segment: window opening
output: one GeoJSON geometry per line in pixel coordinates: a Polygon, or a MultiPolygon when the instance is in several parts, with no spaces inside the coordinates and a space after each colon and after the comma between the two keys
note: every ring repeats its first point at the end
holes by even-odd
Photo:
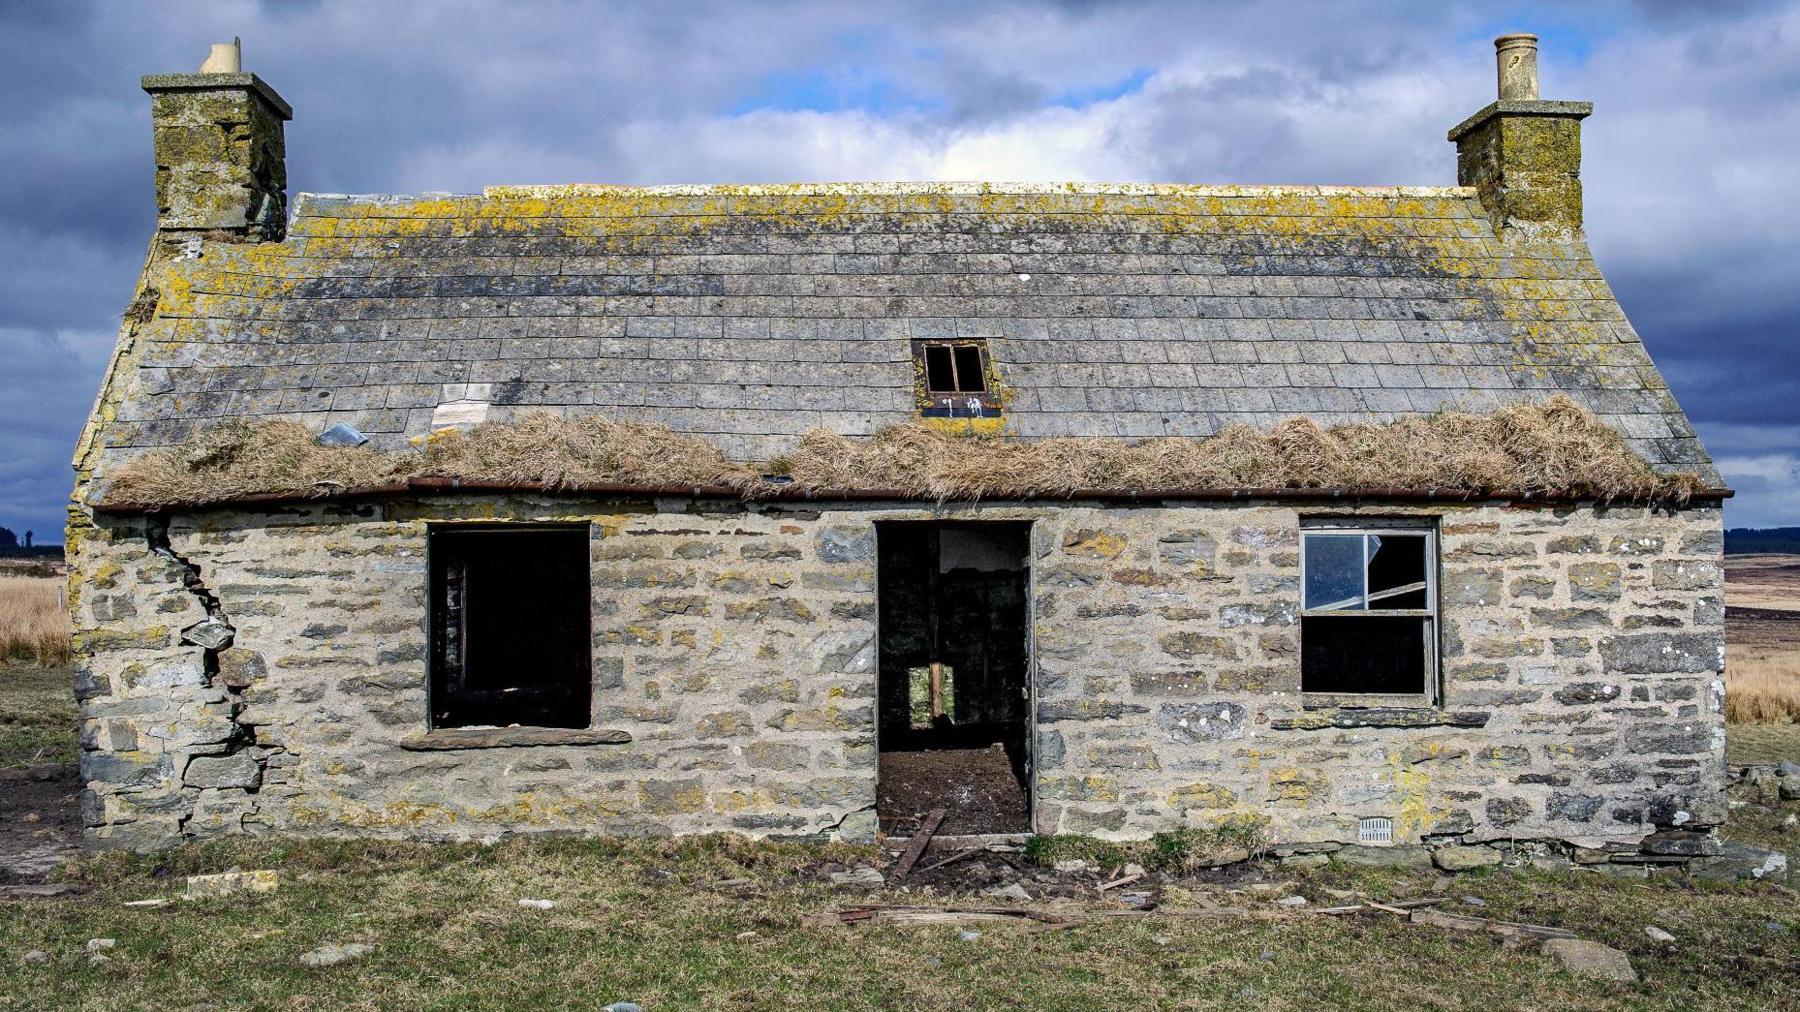
{"type": "Polygon", "coordinates": [[[587,527],[462,527],[434,527],[430,533],[431,723],[433,727],[508,726],[583,728],[590,726],[590,589],[587,527]]]}
{"type": "Polygon", "coordinates": [[[1002,406],[989,381],[990,357],[983,339],[961,339],[957,340],[914,340],[913,347],[918,375],[916,394],[920,411],[923,417],[975,418],[997,418],[1002,416],[1002,406]]]}
{"type": "Polygon", "coordinates": [[[954,344],[925,342],[922,346],[928,391],[933,394],[979,393],[986,391],[984,352],[979,345],[970,343],[954,344]]]}
{"type": "Polygon", "coordinates": [[[980,348],[970,345],[954,347],[953,361],[956,369],[955,388],[958,392],[983,392],[986,388],[983,358],[980,348]]]}
{"type": "Polygon", "coordinates": [[[1302,533],[1303,607],[1301,623],[1303,692],[1431,695],[1436,681],[1436,614],[1434,532],[1428,528],[1325,528],[1302,533]]]}
{"type": "Polygon", "coordinates": [[[951,347],[935,344],[924,349],[926,361],[928,389],[932,392],[954,393],[958,391],[955,376],[955,365],[951,347]]]}

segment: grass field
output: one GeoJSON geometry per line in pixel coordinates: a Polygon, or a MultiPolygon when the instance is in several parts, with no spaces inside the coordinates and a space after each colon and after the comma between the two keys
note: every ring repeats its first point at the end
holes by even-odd
{"type": "Polygon", "coordinates": [[[72,692],[72,674],[67,668],[46,668],[0,665],[0,769],[16,768],[48,763],[74,762],[77,757],[77,744],[74,732],[76,708],[72,692]]]}
{"type": "MultiPolygon", "coordinates": [[[[1576,981],[1538,950],[1507,948],[1492,936],[1408,925],[1382,913],[1333,918],[1287,911],[1273,901],[1296,892],[1316,906],[1346,902],[1330,888],[1390,900],[1427,895],[1438,883],[1431,873],[1329,871],[1300,877],[1271,869],[1260,889],[1191,883],[1164,890],[1166,908],[1195,909],[1205,902],[1255,909],[1270,919],[1139,916],[1098,918],[1068,930],[1038,933],[1011,924],[977,924],[978,937],[964,938],[958,926],[818,925],[808,918],[856,901],[942,902],[906,891],[848,892],[820,881],[825,871],[874,857],[868,850],[777,845],[710,836],[671,843],[519,839],[491,846],[326,841],[213,845],[148,858],[94,857],[67,869],[89,891],[76,899],[0,904],[0,1000],[19,1008],[185,1007],[323,1009],[596,1007],[628,999],[652,1009],[1183,1009],[1210,1008],[1780,1009],[1800,1006],[1800,912],[1792,893],[1767,886],[1699,887],[1680,880],[1621,881],[1595,875],[1502,873],[1458,877],[1444,891],[1446,911],[1561,926],[1628,952],[1642,980],[1628,987],[1576,981]],[[278,892],[146,908],[124,907],[127,901],[174,897],[184,874],[235,867],[280,869],[278,892]],[[307,968],[298,957],[326,945],[370,945],[363,958],[328,968],[307,968]],[[90,963],[84,947],[89,938],[116,939],[104,963],[90,963]],[[521,908],[519,899],[550,899],[554,910],[521,908]],[[1649,925],[1671,932],[1672,944],[1651,940],[1649,925]],[[32,949],[48,954],[47,964],[21,960],[32,949]]],[[[1065,913],[1121,908],[1096,898],[1044,906],[1065,913]]]]}
{"type": "Polygon", "coordinates": [[[61,578],[0,574],[0,662],[26,662],[42,666],[68,663],[69,658],[69,623],[60,593],[64,584],[61,578]]]}

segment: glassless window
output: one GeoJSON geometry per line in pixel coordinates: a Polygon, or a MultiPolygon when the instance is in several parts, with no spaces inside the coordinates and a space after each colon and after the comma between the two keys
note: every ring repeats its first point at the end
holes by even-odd
{"type": "Polygon", "coordinates": [[[981,393],[986,391],[983,349],[975,344],[924,343],[919,350],[924,357],[927,391],[933,394],[981,393]]]}
{"type": "Polygon", "coordinates": [[[432,727],[509,726],[582,728],[590,726],[590,617],[589,540],[586,525],[519,527],[435,527],[429,532],[432,727]]]}
{"type": "Polygon", "coordinates": [[[1303,609],[1301,623],[1303,692],[1431,696],[1436,668],[1435,532],[1424,528],[1331,528],[1307,529],[1302,536],[1303,609]]]}

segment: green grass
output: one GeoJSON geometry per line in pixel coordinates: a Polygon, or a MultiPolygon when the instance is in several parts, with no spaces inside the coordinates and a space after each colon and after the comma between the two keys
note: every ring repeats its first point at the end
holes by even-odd
{"type": "Polygon", "coordinates": [[[1251,822],[1212,829],[1185,828],[1156,834],[1144,841],[1115,842],[1074,835],[1035,836],[1027,839],[1025,857],[1040,866],[1051,867],[1062,860],[1081,859],[1111,874],[1129,863],[1136,863],[1146,870],[1176,873],[1191,871],[1198,867],[1219,863],[1216,859],[1241,860],[1243,854],[1260,855],[1266,848],[1267,842],[1261,829],[1251,822]]]}
{"type": "MultiPolygon", "coordinates": [[[[1452,911],[1562,926],[1628,952],[1643,981],[1621,989],[1573,980],[1537,950],[1505,948],[1495,938],[1409,926],[1387,915],[1266,920],[1151,917],[1095,920],[1066,931],[1027,935],[1023,926],[982,924],[974,941],[960,940],[957,927],[819,926],[808,917],[859,901],[943,902],[916,892],[839,892],[820,882],[819,865],[877,861],[873,849],[757,843],[727,836],[671,841],[516,839],[489,846],[363,841],[229,840],[147,856],[95,855],[64,867],[59,877],[86,887],[77,897],[0,904],[0,1009],[79,1008],[492,1009],[594,1007],[632,999],[651,1009],[1251,1009],[1800,1009],[1800,907],[1791,891],[1767,885],[1703,886],[1676,879],[1622,881],[1591,874],[1487,874],[1458,877],[1446,889],[1452,911]],[[129,909],[124,901],[179,895],[183,875],[236,868],[278,868],[279,892],[129,909]],[[328,943],[373,945],[361,960],[318,970],[301,966],[298,955],[328,943]],[[83,946],[92,937],[117,939],[107,964],[89,964],[83,946]],[[1652,923],[1677,935],[1674,945],[1655,944],[1643,932],[1652,923]],[[555,899],[549,912],[518,907],[519,898],[555,899]],[[22,959],[32,949],[52,955],[47,966],[22,959]]],[[[0,757],[8,764],[66,760],[74,755],[67,671],[0,670],[0,757]]],[[[1269,897],[1297,889],[1319,905],[1343,902],[1324,890],[1358,889],[1379,900],[1423,895],[1438,881],[1435,874],[1334,868],[1308,875],[1268,868],[1277,891],[1234,894],[1193,884],[1168,890],[1167,907],[1195,907],[1199,890],[1221,904],[1274,908],[1269,897]]],[[[1028,856],[1041,863],[1080,856],[1112,869],[1130,861],[1175,872],[1220,847],[1256,845],[1250,833],[1173,833],[1134,845],[1058,836],[1033,841],[1028,856]]],[[[1800,851],[1785,811],[1738,809],[1731,837],[1800,851]]],[[[1097,899],[1056,906],[1080,912],[1097,899]]]]}
{"type": "Polygon", "coordinates": [[[0,665],[0,768],[13,768],[45,763],[73,762],[79,757],[74,732],[76,713],[70,669],[0,665]]]}
{"type": "MultiPolygon", "coordinates": [[[[805,916],[869,897],[832,891],[811,871],[822,858],[853,862],[871,852],[705,837],[670,843],[541,839],[486,846],[327,841],[213,844],[150,857],[95,856],[68,868],[64,876],[89,886],[80,897],[0,906],[0,1006],[25,1008],[126,1008],[215,1004],[222,1008],[592,1008],[614,1000],[636,1000],[651,1009],[802,1008],[806,1009],[1387,1008],[1703,1009],[1800,1007],[1800,908],[1788,893],[1765,886],[1702,888],[1675,880],[1627,882],[1588,876],[1497,874],[1456,879],[1449,909],[1564,926],[1628,952],[1644,981],[1622,990],[1575,981],[1539,952],[1506,948],[1493,938],[1410,926],[1386,915],[1258,921],[1151,917],[1093,921],[1068,931],[1032,935],[1010,925],[979,924],[980,937],[964,942],[955,927],[815,926],[805,916]],[[124,901],[175,895],[186,872],[274,866],[284,876],[279,892],[144,909],[122,907],[124,901]],[[297,956],[325,943],[373,945],[362,960],[325,969],[303,968],[297,956]],[[94,936],[118,939],[109,964],[90,966],[82,948],[94,936]],[[1659,946],[1643,933],[1651,923],[1676,933],[1677,943],[1659,946]],[[521,909],[519,898],[553,898],[553,911],[521,909]],[[49,966],[22,961],[31,948],[53,954],[49,966]],[[751,878],[748,897],[717,882],[751,878]],[[1482,897],[1486,907],[1459,906],[1463,895],[1482,897]]],[[[1395,899],[1427,891],[1435,875],[1335,871],[1291,880],[1318,903],[1332,903],[1327,886],[1395,899]]],[[[1220,902],[1272,908],[1265,893],[1213,893],[1220,902]]],[[[892,890],[879,898],[903,903],[921,898],[892,890]]]]}
{"type": "Polygon", "coordinates": [[[1761,723],[1757,724],[1732,724],[1727,726],[1726,733],[1728,763],[1735,765],[1755,765],[1774,764],[1784,760],[1800,761],[1800,724],[1786,723],[1761,723]]]}

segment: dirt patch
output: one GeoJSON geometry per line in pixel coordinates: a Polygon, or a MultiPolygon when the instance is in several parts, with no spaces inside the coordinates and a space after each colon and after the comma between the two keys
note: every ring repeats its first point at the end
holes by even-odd
{"type": "Polygon", "coordinates": [[[0,770],[0,884],[43,882],[54,865],[79,853],[81,837],[79,810],[80,778],[77,764],[54,764],[14,770],[0,770]]]}
{"type": "Polygon", "coordinates": [[[910,835],[924,816],[934,808],[944,808],[947,815],[937,831],[940,835],[1019,833],[1029,831],[1028,798],[1005,750],[997,746],[983,749],[941,749],[881,753],[879,771],[878,811],[881,830],[891,835],[910,835]]]}

